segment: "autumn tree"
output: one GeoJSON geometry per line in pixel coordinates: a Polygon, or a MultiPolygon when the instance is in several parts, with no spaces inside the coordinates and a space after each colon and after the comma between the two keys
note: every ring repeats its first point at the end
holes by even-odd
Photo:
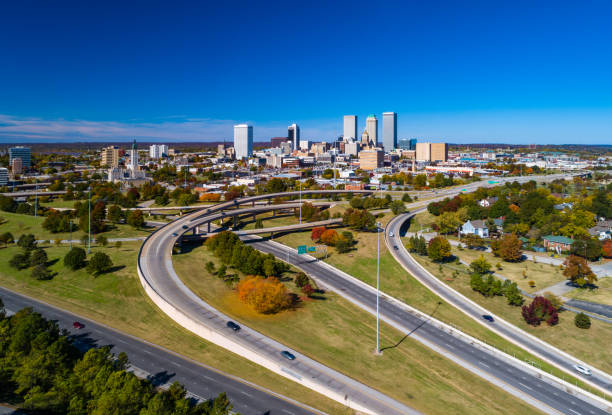
{"type": "Polygon", "coordinates": [[[343,215],[343,224],[353,229],[358,230],[375,230],[375,219],[373,215],[366,210],[360,209],[347,208],[343,215]]]}
{"type": "Polygon", "coordinates": [[[612,258],[612,240],[608,240],[604,242],[602,246],[602,254],[607,258],[612,258]]]}
{"type": "Polygon", "coordinates": [[[482,254],[479,258],[470,263],[470,268],[476,273],[483,275],[489,272],[491,268],[491,264],[487,262],[483,255],[482,254]]]}
{"type": "Polygon", "coordinates": [[[491,245],[492,250],[495,255],[502,258],[504,260],[510,262],[515,262],[519,261],[522,257],[522,241],[514,234],[506,234],[503,238],[493,241],[491,245]]]}
{"type": "Polygon", "coordinates": [[[129,214],[127,218],[127,223],[134,228],[138,229],[142,227],[144,225],[145,221],[141,210],[134,210],[129,213],[129,214]]]}
{"type": "Polygon", "coordinates": [[[451,247],[449,242],[445,237],[438,236],[431,239],[428,244],[427,250],[427,254],[429,258],[436,262],[440,262],[448,259],[451,255],[451,247]]]}
{"type": "Polygon", "coordinates": [[[237,294],[240,300],[254,308],[258,312],[264,314],[271,314],[276,313],[291,306],[291,297],[286,287],[277,279],[273,277],[265,278],[257,276],[247,276],[237,284],[236,289],[237,294]]]}
{"type": "Polygon", "coordinates": [[[459,216],[456,212],[449,211],[441,214],[436,219],[435,224],[437,225],[439,233],[444,234],[449,234],[457,231],[462,224],[462,222],[459,216]]]}
{"type": "Polygon", "coordinates": [[[321,236],[326,230],[327,229],[323,226],[321,227],[316,227],[312,229],[311,234],[311,240],[315,242],[316,242],[320,241],[321,237],[321,236]]]}
{"type": "Polygon", "coordinates": [[[588,283],[591,284],[598,280],[593,272],[584,258],[575,255],[571,255],[565,259],[564,265],[565,267],[563,273],[568,279],[582,287],[588,283]]]}
{"type": "Polygon", "coordinates": [[[334,246],[339,239],[340,238],[336,230],[334,229],[327,229],[322,233],[320,237],[320,241],[324,244],[328,246],[334,246]]]}
{"type": "Polygon", "coordinates": [[[558,323],[558,315],[557,311],[550,301],[544,297],[540,296],[536,296],[530,304],[522,307],[522,315],[527,323],[534,326],[538,326],[543,320],[549,325],[554,325],[558,323]]]}

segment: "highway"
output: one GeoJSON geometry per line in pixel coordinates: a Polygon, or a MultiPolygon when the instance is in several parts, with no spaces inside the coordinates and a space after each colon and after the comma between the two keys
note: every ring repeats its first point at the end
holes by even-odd
{"type": "Polygon", "coordinates": [[[389,251],[394,257],[408,272],[429,289],[460,310],[480,323],[527,350],[571,374],[597,386],[609,393],[612,393],[612,386],[609,375],[593,368],[593,375],[588,377],[580,374],[573,367],[576,363],[591,367],[566,353],[560,354],[559,350],[527,333],[497,316],[493,323],[486,322],[480,317],[484,314],[491,314],[488,310],[469,300],[428,272],[415,261],[403,245],[401,238],[403,225],[415,214],[425,209],[421,209],[410,213],[403,214],[392,219],[386,227],[385,242],[389,251]],[[398,247],[397,251],[394,246],[398,247]]]}
{"type": "Polygon", "coordinates": [[[306,415],[320,412],[296,402],[272,393],[234,376],[228,375],[163,348],[63,310],[0,287],[0,297],[3,301],[7,310],[13,313],[26,307],[31,307],[48,319],[55,320],[61,328],[68,330],[74,336],[75,342],[79,347],[86,348],[94,346],[112,345],[112,351],[116,354],[123,352],[127,353],[131,364],[136,368],[135,373],[140,374],[145,372],[151,375],[151,380],[158,384],[165,384],[177,381],[184,385],[192,396],[205,400],[215,397],[222,392],[226,392],[236,411],[244,415],[279,414],[286,414],[306,415]],[[85,324],[85,329],[77,330],[71,326],[75,320],[85,324]]]}
{"type": "MultiPolygon", "coordinates": [[[[202,217],[200,212],[185,216],[167,225],[149,236],[143,245],[139,257],[140,271],[149,286],[174,309],[180,311],[182,317],[171,316],[180,324],[197,334],[204,332],[220,335],[229,340],[227,347],[233,347],[229,342],[236,344],[248,353],[252,360],[288,378],[315,389],[333,391],[327,396],[355,408],[364,408],[372,414],[416,414],[417,412],[377,391],[319,363],[314,360],[271,339],[243,325],[239,332],[235,332],[225,325],[231,319],[201,300],[182,283],[172,267],[171,251],[180,236],[173,236],[188,232],[183,227],[183,224],[191,228],[221,216],[221,212],[202,217]],[[280,353],[286,350],[297,356],[293,361],[284,358],[280,353]],[[197,221],[192,220],[192,216],[200,216],[197,221]]],[[[259,209],[264,212],[268,206],[245,208],[250,212],[259,209]]]]}

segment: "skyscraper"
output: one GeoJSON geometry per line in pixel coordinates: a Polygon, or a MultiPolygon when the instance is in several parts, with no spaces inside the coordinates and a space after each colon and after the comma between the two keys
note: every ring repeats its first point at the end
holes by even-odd
{"type": "Polygon", "coordinates": [[[31,162],[31,149],[27,147],[19,146],[9,148],[9,164],[11,164],[13,159],[20,158],[22,162],[22,168],[27,170],[30,166],[31,162]]]}
{"type": "Polygon", "coordinates": [[[351,138],[355,140],[357,139],[357,125],[358,121],[356,115],[345,115],[344,118],[343,137],[345,141],[351,138]]]}
{"type": "Polygon", "coordinates": [[[299,148],[300,136],[300,130],[298,125],[294,123],[288,127],[288,140],[292,142],[292,146],[293,150],[297,150],[299,148]]]}
{"type": "Polygon", "coordinates": [[[109,168],[117,168],[119,165],[119,148],[116,146],[108,146],[110,147],[103,148],[101,152],[101,158],[100,165],[105,166],[109,168]]]}
{"type": "Polygon", "coordinates": [[[253,139],[253,127],[249,125],[245,124],[234,125],[234,146],[236,155],[236,159],[240,160],[241,159],[250,157],[252,155],[253,139]]]}
{"type": "Polygon", "coordinates": [[[397,114],[393,112],[383,112],[383,146],[386,151],[393,151],[397,146],[397,114]]]}
{"type": "Polygon", "coordinates": [[[139,170],[138,161],[138,151],[136,143],[136,140],[134,140],[132,146],[130,150],[130,159],[129,163],[128,168],[129,169],[135,172],[139,170]]]}
{"type": "Polygon", "coordinates": [[[369,140],[373,143],[374,147],[378,145],[378,123],[375,114],[371,114],[367,117],[366,122],[366,130],[368,133],[369,140]]]}
{"type": "Polygon", "coordinates": [[[150,145],[149,152],[149,157],[152,159],[158,159],[164,156],[167,156],[168,150],[168,146],[164,144],[156,145],[158,144],[152,144],[154,145],[150,145]]]}

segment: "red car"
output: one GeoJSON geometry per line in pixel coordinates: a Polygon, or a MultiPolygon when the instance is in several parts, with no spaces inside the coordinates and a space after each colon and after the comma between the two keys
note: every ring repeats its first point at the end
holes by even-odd
{"type": "Polygon", "coordinates": [[[82,329],[86,326],[85,325],[77,321],[73,322],[73,327],[76,329],[82,329]]]}

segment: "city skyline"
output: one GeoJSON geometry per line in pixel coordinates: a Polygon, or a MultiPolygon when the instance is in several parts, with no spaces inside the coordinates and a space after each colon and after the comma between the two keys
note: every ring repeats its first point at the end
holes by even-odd
{"type": "Polygon", "coordinates": [[[222,4],[175,7],[151,4],[145,13],[135,5],[121,5],[122,13],[114,13],[120,3],[83,7],[59,7],[41,2],[7,4],[0,32],[5,60],[0,68],[0,142],[133,140],[213,141],[232,138],[232,126],[243,122],[255,126],[255,141],[285,134],[286,126],[297,122],[305,139],[324,140],[342,135],[342,115],[355,113],[362,120],[373,111],[382,121],[381,112],[391,110],[398,114],[398,137],[465,143],[607,144],[612,141],[612,84],[609,76],[612,60],[607,52],[610,31],[605,17],[612,7],[608,2],[577,6],[569,4],[513,4],[511,8],[496,4],[395,4],[391,16],[388,9],[358,2],[347,8],[340,4],[303,7],[289,4],[273,5],[274,14],[247,3],[239,10],[222,4]],[[345,65],[367,49],[372,57],[350,67],[345,65]],[[238,28],[226,24],[237,17],[246,22],[238,28]],[[588,24],[589,31],[566,30],[588,24]],[[367,33],[354,29],[367,25],[367,33]],[[313,21],[317,22],[317,31],[310,30],[313,21]]]}

